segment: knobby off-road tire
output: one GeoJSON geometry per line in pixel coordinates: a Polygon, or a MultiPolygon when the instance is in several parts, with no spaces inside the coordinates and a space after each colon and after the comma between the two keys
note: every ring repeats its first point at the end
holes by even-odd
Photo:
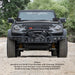
{"type": "Polygon", "coordinates": [[[59,42],[58,55],[58,57],[67,57],[67,38],[65,38],[65,39],[59,42]]]}
{"type": "Polygon", "coordinates": [[[15,41],[11,40],[8,38],[7,39],[7,57],[16,57],[17,55],[16,54],[15,45],[15,41]]]}

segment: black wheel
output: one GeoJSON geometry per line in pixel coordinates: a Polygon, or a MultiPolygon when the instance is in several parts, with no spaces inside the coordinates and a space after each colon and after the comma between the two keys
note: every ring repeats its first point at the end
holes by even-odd
{"type": "Polygon", "coordinates": [[[52,56],[57,56],[57,51],[56,50],[51,52],[52,56]]]}
{"type": "Polygon", "coordinates": [[[8,38],[7,39],[7,56],[10,57],[16,57],[17,55],[16,54],[15,45],[15,41],[11,40],[8,38]]]}
{"type": "Polygon", "coordinates": [[[58,55],[58,57],[67,57],[67,38],[65,38],[65,39],[59,42],[58,55]]]}

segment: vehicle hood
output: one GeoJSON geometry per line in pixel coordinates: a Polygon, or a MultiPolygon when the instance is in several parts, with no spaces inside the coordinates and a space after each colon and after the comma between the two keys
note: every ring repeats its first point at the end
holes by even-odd
{"type": "Polygon", "coordinates": [[[56,21],[17,21],[14,23],[46,23],[57,24],[60,22],[56,21]]]}

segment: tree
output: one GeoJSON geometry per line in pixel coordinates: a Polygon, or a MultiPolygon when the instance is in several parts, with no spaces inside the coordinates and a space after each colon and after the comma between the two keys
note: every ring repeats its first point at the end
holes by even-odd
{"type": "Polygon", "coordinates": [[[69,4],[68,10],[69,8],[69,12],[66,25],[65,26],[67,27],[68,33],[68,37],[69,35],[68,39],[73,42],[75,42],[75,0],[69,0],[68,6],[69,4]]]}
{"type": "Polygon", "coordinates": [[[18,11],[21,10],[25,10],[27,6],[28,2],[30,2],[30,0],[10,0],[10,2],[7,1],[9,0],[3,0],[3,6],[4,7],[0,8],[0,36],[6,36],[7,34],[7,32],[11,25],[9,23],[8,25],[7,19],[11,17],[13,18],[17,17],[18,11]]]}
{"type": "Polygon", "coordinates": [[[17,17],[17,14],[19,10],[24,10],[26,8],[27,4],[30,0],[11,0],[9,3],[8,0],[2,0],[4,1],[3,5],[3,9],[4,19],[6,19],[10,17],[17,17]]]}
{"type": "Polygon", "coordinates": [[[69,14],[67,20],[68,27],[67,27],[69,31],[74,31],[75,33],[75,0],[69,0],[69,14]]]}
{"type": "Polygon", "coordinates": [[[65,4],[64,5],[62,4],[63,2],[66,3],[68,2],[64,0],[64,1],[61,0],[61,1],[53,1],[53,0],[39,0],[37,1],[37,0],[34,0],[33,2],[31,2],[28,4],[28,9],[46,9],[46,10],[54,10],[56,12],[57,17],[67,17],[67,15],[66,14],[68,13],[68,9],[67,9],[67,6],[65,6],[65,4]],[[64,1],[65,1],[65,2],[64,1]]]}

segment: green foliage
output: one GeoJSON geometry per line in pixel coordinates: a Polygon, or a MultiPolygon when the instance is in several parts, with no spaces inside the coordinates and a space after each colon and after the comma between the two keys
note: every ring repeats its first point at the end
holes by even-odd
{"type": "Polygon", "coordinates": [[[9,0],[3,0],[3,8],[0,8],[0,36],[6,36],[7,34],[8,29],[12,26],[9,24],[8,25],[7,19],[11,17],[13,18],[17,17],[18,12],[19,10],[23,10],[27,8],[26,7],[29,1],[30,3],[30,0],[10,0],[10,2],[7,1],[9,0]]]}
{"type": "Polygon", "coordinates": [[[59,16],[59,18],[62,17],[67,17],[68,9],[63,6],[56,4],[55,4],[50,8],[55,11],[58,18],[59,16]]]}
{"type": "Polygon", "coordinates": [[[46,10],[54,10],[56,12],[57,17],[66,17],[67,15],[66,15],[68,12],[67,6],[63,6],[63,4],[62,4],[64,2],[64,5],[65,5],[65,3],[68,3],[68,2],[66,2],[65,0],[63,1],[61,0],[61,1],[54,1],[54,0],[38,0],[38,1],[37,0],[34,0],[33,4],[31,1],[28,5],[28,9],[46,9],[46,10]],[[65,1],[65,2],[64,2],[65,1]]]}
{"type": "Polygon", "coordinates": [[[10,27],[6,25],[8,24],[7,21],[3,20],[0,20],[1,23],[0,28],[0,36],[6,36],[7,34],[7,32],[9,28],[10,27]]]}
{"type": "Polygon", "coordinates": [[[73,42],[75,42],[75,0],[69,0],[69,5],[68,10],[69,8],[69,14],[68,14],[66,26],[68,31],[69,36],[68,39],[73,42]]]}
{"type": "Polygon", "coordinates": [[[69,0],[69,14],[67,19],[67,23],[68,27],[66,27],[70,30],[68,31],[72,30],[70,31],[75,31],[75,0],[69,0]]]}
{"type": "Polygon", "coordinates": [[[30,0],[11,0],[11,2],[8,2],[8,0],[2,0],[4,1],[3,8],[4,6],[3,11],[5,12],[3,12],[5,20],[6,19],[10,17],[17,17],[17,14],[19,10],[24,10],[25,9],[27,4],[29,1],[30,0]]]}

